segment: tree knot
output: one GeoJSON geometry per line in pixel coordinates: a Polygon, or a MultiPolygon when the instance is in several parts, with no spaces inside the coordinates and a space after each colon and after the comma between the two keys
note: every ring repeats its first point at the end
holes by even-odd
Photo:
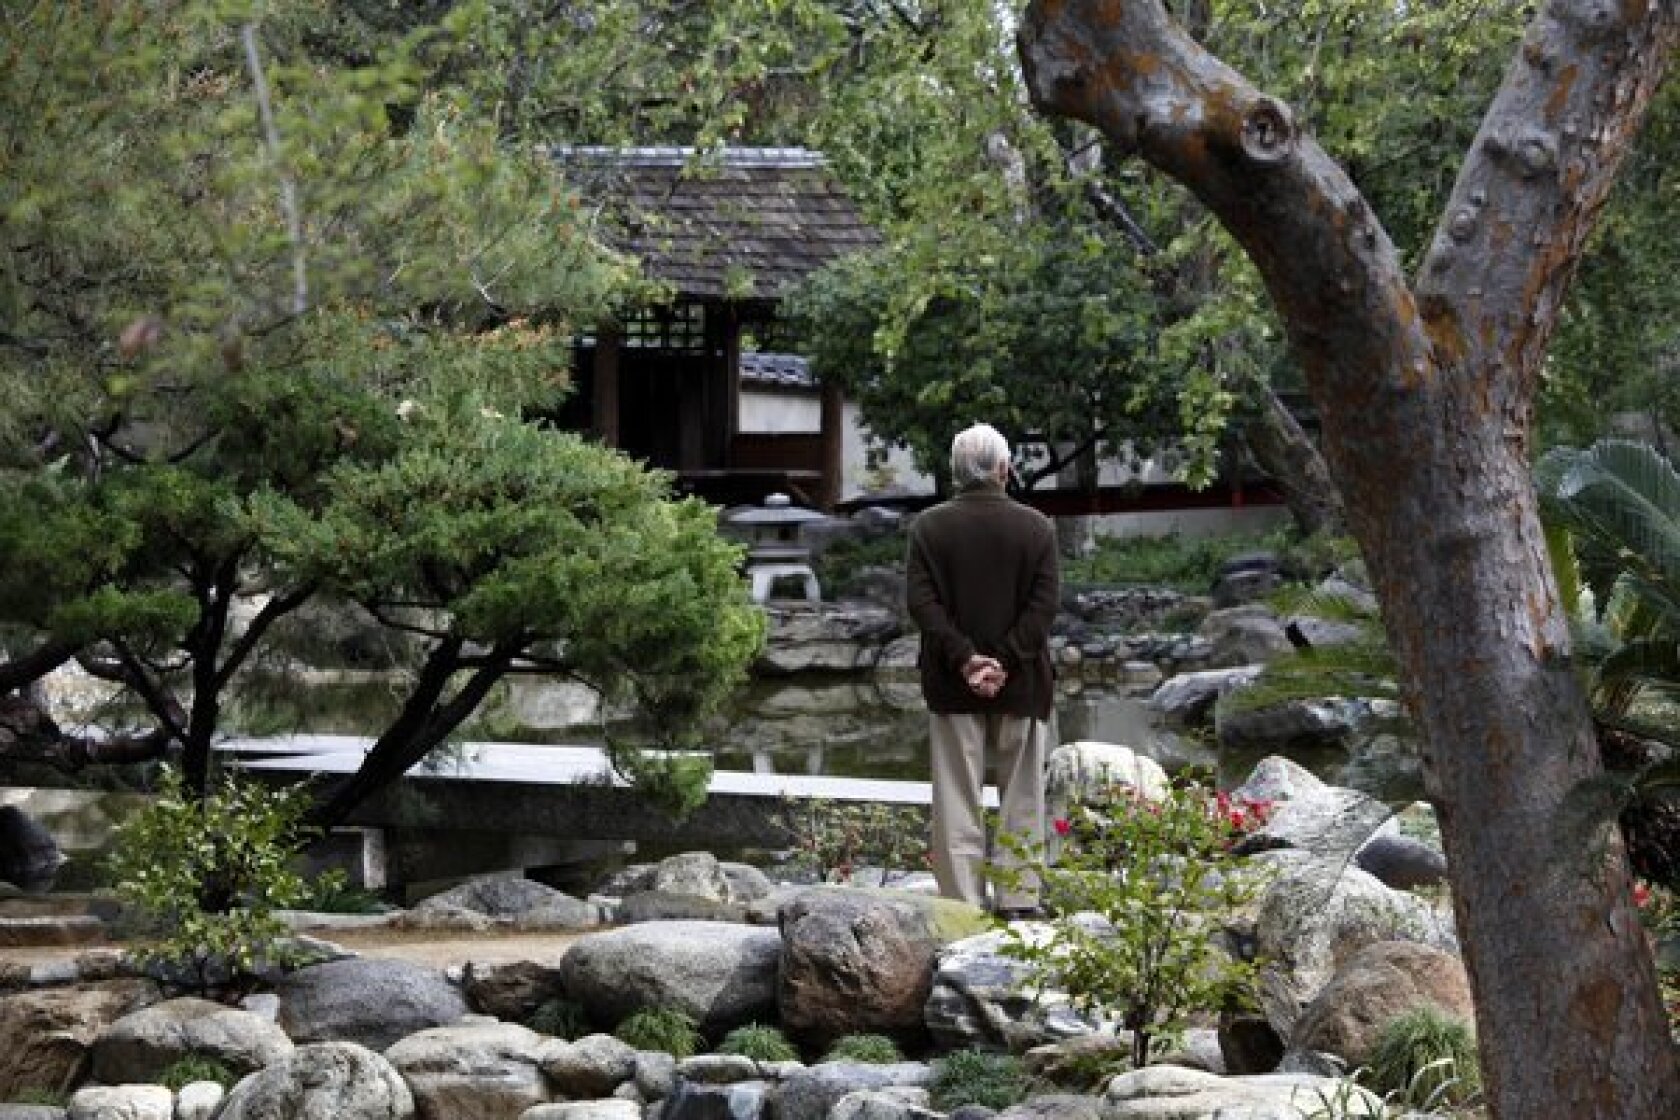
{"type": "Polygon", "coordinates": [[[1240,139],[1243,152],[1253,163],[1270,166],[1280,164],[1291,157],[1295,150],[1298,131],[1289,108],[1282,101],[1260,94],[1247,108],[1243,115],[1240,139]]]}

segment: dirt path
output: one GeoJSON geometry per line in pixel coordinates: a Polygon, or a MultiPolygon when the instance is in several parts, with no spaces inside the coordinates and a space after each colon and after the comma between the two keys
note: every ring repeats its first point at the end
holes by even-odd
{"type": "MultiPolygon", "coordinates": [[[[490,964],[524,960],[557,965],[569,946],[590,931],[456,933],[376,927],[355,928],[320,928],[303,931],[310,936],[329,941],[364,957],[403,959],[444,968],[472,961],[490,964]]],[[[25,965],[67,962],[90,950],[121,947],[119,943],[101,942],[91,944],[0,948],[0,959],[25,965]]]]}

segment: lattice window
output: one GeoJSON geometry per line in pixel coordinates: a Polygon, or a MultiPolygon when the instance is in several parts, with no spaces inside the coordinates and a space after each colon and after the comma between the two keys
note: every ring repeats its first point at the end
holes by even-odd
{"type": "Polygon", "coordinates": [[[667,352],[690,353],[698,354],[707,352],[705,306],[697,302],[684,302],[666,306],[641,309],[623,323],[623,344],[628,347],[656,349],[667,352]]]}

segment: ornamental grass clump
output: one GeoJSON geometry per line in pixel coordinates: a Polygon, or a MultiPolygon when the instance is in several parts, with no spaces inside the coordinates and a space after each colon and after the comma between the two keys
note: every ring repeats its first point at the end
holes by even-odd
{"type": "Polygon", "coordinates": [[[1252,990],[1255,964],[1231,957],[1217,938],[1229,918],[1257,894],[1262,874],[1232,854],[1234,843],[1269,817],[1270,803],[1231,798],[1194,784],[1173,788],[1162,801],[1150,801],[1127,785],[1111,784],[1052,823],[1062,844],[1054,865],[1043,866],[1042,854],[1016,850],[1017,857],[1040,869],[1043,902],[1057,917],[1049,923],[1009,927],[1002,951],[1029,964],[1034,988],[1067,993],[1076,1009],[1131,1031],[1133,1068],[1145,1066],[1153,1047],[1179,1037],[1194,1013],[1242,1004],[1252,990]]]}
{"type": "Polygon", "coordinates": [[[693,1017],[681,1011],[673,1009],[647,1009],[633,1014],[621,1022],[614,1032],[615,1036],[635,1049],[665,1052],[680,1060],[695,1055],[704,1049],[704,1040],[693,1017]]]}
{"type": "Polygon", "coordinates": [[[731,1030],[716,1048],[716,1053],[742,1056],[762,1062],[776,1062],[797,1061],[799,1057],[797,1049],[782,1031],[774,1026],[752,1023],[731,1030]]]}
{"type": "Polygon", "coordinates": [[[849,1062],[865,1064],[894,1064],[904,1060],[902,1052],[896,1042],[890,1037],[882,1034],[862,1033],[845,1035],[835,1041],[823,1058],[825,1062],[849,1062]]]}
{"type": "Polygon", "coordinates": [[[948,1113],[966,1105],[978,1105],[998,1112],[1006,1109],[1026,1098],[1030,1081],[1021,1059],[1013,1055],[970,1050],[951,1052],[936,1064],[933,1080],[929,1087],[930,1103],[935,1110],[948,1113]]]}
{"type": "Polygon", "coordinates": [[[1368,1069],[1373,1087],[1396,1103],[1433,1110],[1438,1103],[1464,1104],[1480,1094],[1481,1084],[1475,1035],[1471,1025],[1425,1005],[1406,1012],[1387,1023],[1379,1036],[1368,1069]]]}

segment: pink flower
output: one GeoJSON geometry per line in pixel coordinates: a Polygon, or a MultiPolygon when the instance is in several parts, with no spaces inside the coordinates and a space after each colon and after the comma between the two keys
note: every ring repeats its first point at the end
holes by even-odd
{"type": "Polygon", "coordinates": [[[1063,836],[1068,835],[1071,830],[1071,822],[1066,818],[1056,818],[1053,822],[1053,826],[1057,834],[1063,836]]]}

